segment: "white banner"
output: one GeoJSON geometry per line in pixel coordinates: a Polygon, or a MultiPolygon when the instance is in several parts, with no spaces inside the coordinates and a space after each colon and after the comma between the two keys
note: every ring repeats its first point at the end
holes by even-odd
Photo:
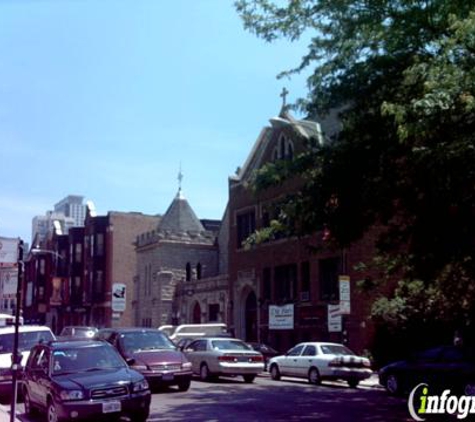
{"type": "Polygon", "coordinates": [[[112,287],[112,311],[115,312],[124,312],[126,308],[126,285],[121,283],[114,283],[112,287]]]}
{"type": "Polygon", "coordinates": [[[18,268],[0,268],[0,281],[2,288],[2,293],[5,297],[5,295],[15,295],[17,290],[18,274],[18,268]]]}
{"type": "Polygon", "coordinates": [[[12,266],[17,264],[18,254],[18,242],[19,242],[18,238],[10,238],[0,237],[0,267],[7,266],[12,266]]]}
{"type": "Polygon", "coordinates": [[[269,305],[269,330],[275,330],[294,329],[294,304],[289,304],[287,305],[279,306],[273,305],[269,305]]]}

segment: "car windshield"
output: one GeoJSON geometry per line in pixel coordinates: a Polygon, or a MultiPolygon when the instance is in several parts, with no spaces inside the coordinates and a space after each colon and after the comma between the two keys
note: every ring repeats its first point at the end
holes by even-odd
{"type": "Polygon", "coordinates": [[[211,343],[212,349],[219,350],[253,350],[250,346],[243,342],[238,340],[212,340],[211,343]]]}
{"type": "Polygon", "coordinates": [[[74,330],[74,336],[79,337],[89,338],[93,337],[97,330],[87,327],[76,327],[74,330]]]}
{"type": "Polygon", "coordinates": [[[157,331],[130,332],[121,334],[120,340],[121,349],[127,353],[132,353],[149,350],[164,349],[176,349],[176,347],[166,335],[157,330],[157,331]]]}
{"type": "Polygon", "coordinates": [[[346,347],[342,345],[322,345],[321,347],[322,353],[326,354],[343,355],[354,355],[356,354],[346,347]]]}
{"type": "Polygon", "coordinates": [[[66,348],[53,351],[53,363],[52,370],[54,375],[62,375],[60,374],[83,372],[95,370],[106,369],[125,367],[126,363],[114,349],[105,344],[97,346],[74,348],[66,348]]]}
{"type": "MultiPolygon", "coordinates": [[[[50,331],[44,330],[42,331],[20,332],[18,340],[19,340],[18,347],[19,351],[28,351],[36,344],[43,341],[47,341],[54,340],[54,338],[50,331]]],[[[0,353],[13,353],[14,337],[13,332],[8,334],[0,334],[0,353]]]]}

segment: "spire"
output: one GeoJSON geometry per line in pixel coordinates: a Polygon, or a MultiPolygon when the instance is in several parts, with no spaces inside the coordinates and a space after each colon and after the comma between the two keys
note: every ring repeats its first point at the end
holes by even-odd
{"type": "Polygon", "coordinates": [[[280,95],[282,98],[282,107],[284,110],[287,106],[286,102],[286,98],[289,93],[289,92],[284,86],[280,95]]]}
{"type": "Polygon", "coordinates": [[[178,177],[177,176],[178,184],[178,189],[177,198],[182,199],[184,199],[184,197],[182,193],[182,186],[183,174],[181,168],[181,161],[180,163],[178,177]]]}

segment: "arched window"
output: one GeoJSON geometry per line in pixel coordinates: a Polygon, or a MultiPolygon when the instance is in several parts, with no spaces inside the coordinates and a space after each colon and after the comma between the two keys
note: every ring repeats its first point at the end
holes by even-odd
{"type": "Polygon", "coordinates": [[[286,144],[286,157],[284,157],[288,160],[292,160],[294,155],[294,147],[292,141],[288,140],[286,144]]]}
{"type": "Polygon", "coordinates": [[[191,279],[191,266],[189,262],[186,265],[186,281],[190,281],[191,279]]]}
{"type": "Polygon", "coordinates": [[[281,137],[279,141],[280,156],[279,157],[280,159],[284,159],[285,157],[286,144],[286,140],[284,136],[281,136],[281,137]]]}
{"type": "Polygon", "coordinates": [[[196,269],[197,279],[200,280],[202,276],[202,267],[200,263],[198,263],[196,267],[196,269]]]}

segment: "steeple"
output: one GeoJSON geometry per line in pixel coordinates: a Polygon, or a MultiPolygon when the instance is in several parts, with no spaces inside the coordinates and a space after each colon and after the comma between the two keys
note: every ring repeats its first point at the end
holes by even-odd
{"type": "Polygon", "coordinates": [[[158,230],[165,230],[177,232],[200,232],[205,231],[205,229],[184,196],[182,190],[182,186],[183,174],[181,170],[181,163],[180,168],[177,179],[178,179],[178,192],[165,214],[162,218],[158,226],[158,230]]]}

